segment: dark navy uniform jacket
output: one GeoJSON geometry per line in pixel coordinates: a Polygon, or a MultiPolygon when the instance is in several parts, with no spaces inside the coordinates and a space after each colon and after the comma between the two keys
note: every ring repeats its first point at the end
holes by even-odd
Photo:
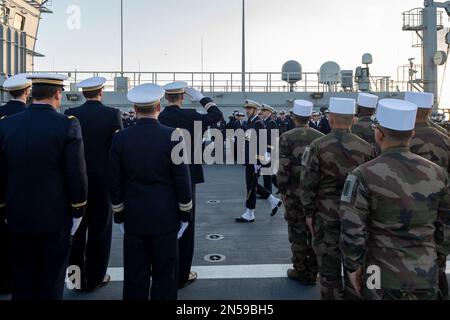
{"type": "Polygon", "coordinates": [[[87,198],[87,179],[82,136],[80,124],[76,118],[62,115],[56,111],[52,106],[43,104],[33,104],[25,111],[0,121],[0,205],[6,208],[6,216],[11,231],[35,233],[54,232],[69,230],[72,226],[72,218],[78,218],[84,215],[87,198]]]}
{"type": "Polygon", "coordinates": [[[136,125],[114,135],[111,151],[112,184],[111,191],[111,198],[114,209],[118,211],[123,209],[124,221],[115,221],[119,223],[125,222],[126,232],[136,235],[163,234],[178,231],[182,213],[192,209],[192,193],[188,166],[184,164],[175,165],[172,160],[171,155],[173,148],[180,142],[172,142],[172,135],[175,129],[165,126],[153,119],[140,119],[136,125]]]}
{"type": "Polygon", "coordinates": [[[193,109],[184,109],[177,106],[170,106],[166,107],[159,117],[159,121],[163,124],[169,127],[188,130],[191,136],[191,148],[192,156],[190,168],[191,177],[193,185],[205,183],[203,169],[201,164],[194,164],[194,157],[195,153],[199,153],[203,154],[202,149],[202,144],[198,145],[201,141],[196,140],[194,134],[194,122],[201,122],[203,133],[206,132],[209,126],[222,120],[223,118],[223,114],[210,98],[203,98],[201,103],[207,111],[207,114],[201,114],[193,109]]]}
{"type": "Polygon", "coordinates": [[[267,150],[259,150],[259,146],[260,134],[260,130],[266,129],[263,120],[260,119],[259,116],[256,116],[251,119],[249,119],[247,125],[246,129],[245,154],[245,160],[247,165],[252,164],[260,164],[260,162],[263,158],[267,150]],[[257,146],[255,148],[250,146],[257,146]]]}
{"type": "Polygon", "coordinates": [[[109,172],[108,168],[109,160],[109,154],[113,135],[119,130],[123,129],[120,111],[115,109],[104,106],[101,102],[95,101],[87,101],[85,104],[77,108],[71,109],[66,111],[66,115],[75,116],[80,122],[82,129],[85,151],[87,169],[90,187],[93,183],[101,189],[102,188],[106,191],[108,188],[107,181],[109,177],[109,172]]]}
{"type": "Polygon", "coordinates": [[[1,118],[5,116],[9,116],[17,114],[26,110],[26,105],[24,102],[17,100],[12,100],[5,104],[6,105],[0,107],[0,118],[1,118]]]}
{"type": "Polygon", "coordinates": [[[274,134],[274,130],[278,130],[278,128],[277,123],[270,117],[265,120],[264,119],[264,124],[267,130],[267,140],[268,148],[267,152],[271,153],[274,147],[272,144],[272,137],[274,134]]]}

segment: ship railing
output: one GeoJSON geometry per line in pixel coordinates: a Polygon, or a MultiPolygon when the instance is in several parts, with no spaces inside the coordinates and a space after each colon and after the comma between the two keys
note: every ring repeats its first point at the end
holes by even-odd
{"type": "MultiPolygon", "coordinates": [[[[327,92],[358,91],[358,85],[355,81],[353,86],[349,88],[343,89],[340,83],[322,84],[319,80],[319,73],[315,72],[302,72],[301,76],[301,80],[293,84],[289,83],[291,79],[298,79],[299,73],[263,72],[253,72],[245,73],[245,91],[242,85],[242,73],[238,72],[136,72],[127,72],[123,73],[115,71],[50,71],[70,76],[68,82],[71,91],[77,91],[76,84],[81,81],[94,76],[101,76],[107,79],[105,86],[106,91],[123,91],[118,89],[116,85],[116,79],[122,77],[128,78],[128,84],[127,89],[143,84],[152,83],[163,85],[176,81],[186,81],[188,85],[204,92],[254,92],[267,93],[278,92],[282,93],[293,92],[311,92],[318,93],[327,92]]],[[[371,90],[375,92],[396,91],[404,85],[385,76],[371,76],[372,81],[371,90]]]]}

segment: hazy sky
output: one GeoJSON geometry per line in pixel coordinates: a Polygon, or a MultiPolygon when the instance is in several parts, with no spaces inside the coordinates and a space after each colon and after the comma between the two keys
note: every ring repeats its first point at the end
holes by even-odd
{"type": "MultiPolygon", "coordinates": [[[[338,62],[342,69],[353,69],[361,64],[361,55],[368,51],[374,55],[373,75],[390,75],[396,78],[397,66],[408,63],[410,57],[420,58],[420,50],[411,48],[412,38],[411,32],[402,32],[402,12],[423,5],[423,0],[339,0],[246,0],[247,14],[247,71],[269,71],[280,72],[282,63],[293,58],[301,63],[304,71],[316,72],[325,61],[332,60],[338,62]]],[[[204,71],[241,71],[241,0],[124,0],[125,11],[125,69],[129,71],[201,71],[201,39],[204,38],[204,71]]],[[[44,16],[39,30],[37,51],[47,56],[36,60],[36,70],[93,70],[120,71],[120,0],[54,0],[52,8],[54,14],[44,16]],[[67,9],[74,5],[81,9],[80,29],[68,28],[67,21],[72,21],[67,9]]],[[[445,15],[445,21],[448,27],[448,19],[445,15]]]]}

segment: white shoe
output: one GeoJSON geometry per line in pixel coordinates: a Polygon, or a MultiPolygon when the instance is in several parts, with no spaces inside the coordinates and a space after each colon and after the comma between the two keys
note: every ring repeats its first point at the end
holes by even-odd
{"type": "Polygon", "coordinates": [[[283,204],[281,200],[277,198],[272,195],[271,195],[268,200],[270,202],[272,210],[271,216],[273,217],[274,216],[277,214],[278,210],[282,205],[283,204]]]}

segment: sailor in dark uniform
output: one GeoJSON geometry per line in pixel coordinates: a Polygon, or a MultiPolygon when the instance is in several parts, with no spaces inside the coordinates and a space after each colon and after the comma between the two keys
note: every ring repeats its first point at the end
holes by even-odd
{"type": "Polygon", "coordinates": [[[270,191],[269,191],[257,183],[261,172],[261,161],[266,160],[264,156],[267,152],[267,148],[260,150],[259,141],[260,134],[267,134],[261,130],[265,130],[264,122],[259,118],[258,114],[261,108],[260,104],[254,101],[246,100],[245,103],[245,108],[247,113],[248,121],[246,134],[245,151],[247,197],[246,206],[247,210],[241,217],[236,219],[236,222],[241,223],[250,223],[255,221],[256,196],[259,195],[263,200],[268,200],[271,205],[272,211],[271,216],[274,216],[282,205],[281,200],[273,196],[270,191]],[[252,149],[256,149],[256,154],[252,154],[252,149]],[[256,148],[252,148],[251,145],[256,146],[256,148]]]}
{"type": "Polygon", "coordinates": [[[128,113],[129,117],[126,123],[125,129],[126,128],[131,127],[137,124],[138,119],[137,121],[135,110],[131,109],[130,109],[128,113]]]}
{"type": "Polygon", "coordinates": [[[124,287],[123,296],[124,300],[149,300],[150,278],[152,276],[151,300],[176,300],[178,288],[177,273],[177,240],[189,224],[193,205],[191,191],[191,185],[188,166],[184,164],[176,165],[171,156],[173,148],[180,142],[172,142],[172,135],[176,129],[164,126],[157,119],[161,108],[160,101],[166,92],[160,87],[152,83],[137,87],[128,93],[128,98],[135,106],[139,119],[137,125],[118,133],[114,136],[111,153],[112,184],[111,195],[116,224],[121,224],[121,229],[125,231],[124,248],[124,287]]]}
{"type": "MultiPolygon", "coordinates": [[[[275,111],[271,106],[266,104],[262,104],[262,116],[267,132],[267,136],[268,150],[267,148],[268,157],[271,158],[273,152],[275,147],[272,140],[275,136],[276,132],[279,138],[279,132],[278,127],[276,123],[272,117],[275,111]]],[[[265,189],[272,193],[272,185],[277,186],[277,179],[276,175],[263,175],[264,187],[265,189]]],[[[267,164],[269,165],[263,166],[267,168],[271,166],[271,164],[267,164]]]]}
{"type": "Polygon", "coordinates": [[[5,214],[11,235],[10,239],[13,274],[13,300],[62,300],[71,240],[82,220],[87,202],[87,178],[81,127],[78,120],[74,117],[64,116],[57,112],[61,104],[64,81],[68,78],[62,75],[42,74],[29,75],[33,83],[33,104],[23,112],[0,121],[0,206],[5,214]]]}
{"type": "Polygon", "coordinates": [[[181,82],[176,82],[165,86],[166,93],[165,97],[169,104],[159,116],[159,121],[163,124],[170,127],[187,130],[191,136],[191,150],[190,169],[192,184],[192,190],[194,206],[193,211],[193,221],[189,224],[189,228],[179,242],[179,287],[182,288],[191,283],[197,278],[197,274],[191,271],[192,262],[194,251],[195,225],[195,213],[196,185],[204,183],[205,180],[202,166],[202,162],[196,163],[195,159],[199,158],[203,153],[202,148],[202,137],[196,137],[194,133],[194,126],[197,121],[204,134],[209,126],[220,121],[223,117],[222,112],[210,98],[205,97],[199,92],[191,88],[187,88],[187,83],[181,82]],[[205,115],[197,112],[193,109],[183,109],[182,106],[185,92],[188,94],[193,102],[200,102],[207,112],[205,115]]]}
{"type": "Polygon", "coordinates": [[[94,77],[79,83],[78,87],[82,89],[83,94],[87,101],[80,107],[72,109],[66,111],[66,115],[75,116],[80,122],[82,128],[88,177],[88,204],[85,217],[74,238],[69,265],[80,267],[82,275],[82,290],[92,291],[107,284],[111,279],[106,273],[110,255],[112,235],[112,215],[111,202],[109,194],[109,172],[108,168],[109,154],[112,138],[115,133],[123,129],[121,117],[119,110],[107,107],[102,104],[103,90],[106,78],[94,77]]]}
{"type": "Polygon", "coordinates": [[[278,121],[278,126],[280,131],[280,135],[281,135],[291,130],[296,126],[292,124],[292,119],[288,116],[287,115],[286,111],[281,111],[280,113],[280,117],[278,121]]]}
{"type": "Polygon", "coordinates": [[[27,79],[25,74],[19,74],[7,79],[3,84],[3,88],[8,91],[12,98],[6,105],[0,107],[0,118],[7,116],[13,115],[21,112],[25,110],[30,95],[31,89],[31,80],[27,79]]]}
{"type": "MultiPolygon", "coordinates": [[[[31,80],[27,79],[25,74],[22,74],[13,76],[5,81],[3,85],[3,88],[8,91],[12,98],[8,103],[0,108],[0,118],[2,118],[16,114],[24,111],[31,91],[31,80]]],[[[11,293],[11,278],[12,272],[10,264],[8,237],[8,233],[7,226],[4,220],[0,218],[0,255],[1,259],[0,268],[0,293],[11,293]]]]}

